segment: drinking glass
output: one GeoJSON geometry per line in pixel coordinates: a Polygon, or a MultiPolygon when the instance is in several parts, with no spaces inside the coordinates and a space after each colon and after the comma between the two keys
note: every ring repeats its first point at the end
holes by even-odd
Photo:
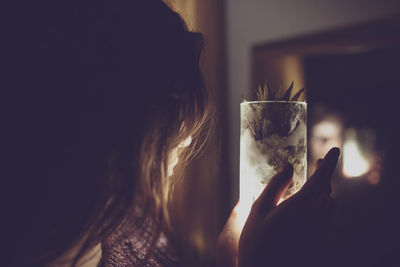
{"type": "Polygon", "coordinates": [[[294,170],[294,175],[293,180],[288,188],[282,196],[281,201],[291,196],[301,188],[306,180],[307,156],[307,106],[306,102],[294,101],[254,101],[241,103],[241,124],[240,147],[240,199],[241,203],[251,205],[276,173],[288,162],[292,163],[294,170]]]}

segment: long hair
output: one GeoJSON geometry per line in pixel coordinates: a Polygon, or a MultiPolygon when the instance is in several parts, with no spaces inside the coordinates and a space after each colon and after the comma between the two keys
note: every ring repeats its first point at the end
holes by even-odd
{"type": "Polygon", "coordinates": [[[139,225],[149,216],[157,226],[169,225],[168,205],[175,179],[169,175],[168,168],[171,152],[189,137],[193,140],[188,147],[179,149],[180,159],[184,165],[201,148],[211,128],[211,110],[200,72],[199,61],[203,43],[201,34],[189,32],[180,16],[160,0],[120,1],[57,1],[26,3],[25,8],[10,9],[12,25],[7,43],[7,58],[3,62],[8,68],[6,83],[11,92],[8,98],[7,139],[8,171],[4,176],[7,180],[9,208],[6,213],[8,219],[10,259],[21,264],[40,265],[51,262],[68,250],[80,244],[80,250],[74,259],[74,263],[90,249],[118,227],[134,223],[139,225]]]}

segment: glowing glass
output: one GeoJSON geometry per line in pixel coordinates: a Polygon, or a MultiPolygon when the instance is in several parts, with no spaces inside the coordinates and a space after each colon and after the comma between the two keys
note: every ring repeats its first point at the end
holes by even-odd
{"type": "Polygon", "coordinates": [[[307,156],[307,104],[304,102],[290,101],[255,101],[241,103],[241,125],[240,148],[240,201],[245,206],[249,206],[256,199],[273,176],[289,161],[294,166],[294,178],[292,183],[283,195],[282,200],[287,198],[296,192],[302,187],[306,180],[307,156]]]}

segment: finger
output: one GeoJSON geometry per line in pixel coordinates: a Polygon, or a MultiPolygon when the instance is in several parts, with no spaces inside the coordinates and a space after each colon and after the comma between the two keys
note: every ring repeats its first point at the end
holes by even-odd
{"type": "Polygon", "coordinates": [[[321,191],[327,190],[331,190],[330,187],[330,181],[333,173],[337,164],[340,153],[340,148],[332,148],[327,154],[315,172],[310,178],[299,192],[299,195],[307,195],[311,196],[318,197],[321,191]]]}
{"type": "Polygon", "coordinates": [[[293,175],[293,167],[289,162],[282,170],[272,177],[270,181],[266,187],[261,194],[254,203],[253,205],[258,211],[263,213],[267,212],[276,206],[282,195],[285,191],[289,185],[292,179],[293,175]]]}
{"type": "Polygon", "coordinates": [[[318,162],[318,167],[314,174],[311,176],[305,187],[310,187],[316,184],[322,184],[322,183],[330,181],[330,175],[328,174],[332,174],[337,164],[340,153],[340,149],[336,147],[331,149],[330,149],[322,161],[320,159],[318,162]]]}

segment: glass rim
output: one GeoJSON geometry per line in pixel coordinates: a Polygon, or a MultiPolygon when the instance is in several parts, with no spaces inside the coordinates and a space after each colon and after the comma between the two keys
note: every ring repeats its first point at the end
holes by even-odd
{"type": "Polygon", "coordinates": [[[245,101],[240,103],[240,105],[245,104],[251,104],[268,103],[290,103],[303,104],[307,104],[307,102],[305,101],[294,101],[288,100],[290,101],[280,100],[267,100],[259,101],[255,100],[257,101],[245,101]]]}

